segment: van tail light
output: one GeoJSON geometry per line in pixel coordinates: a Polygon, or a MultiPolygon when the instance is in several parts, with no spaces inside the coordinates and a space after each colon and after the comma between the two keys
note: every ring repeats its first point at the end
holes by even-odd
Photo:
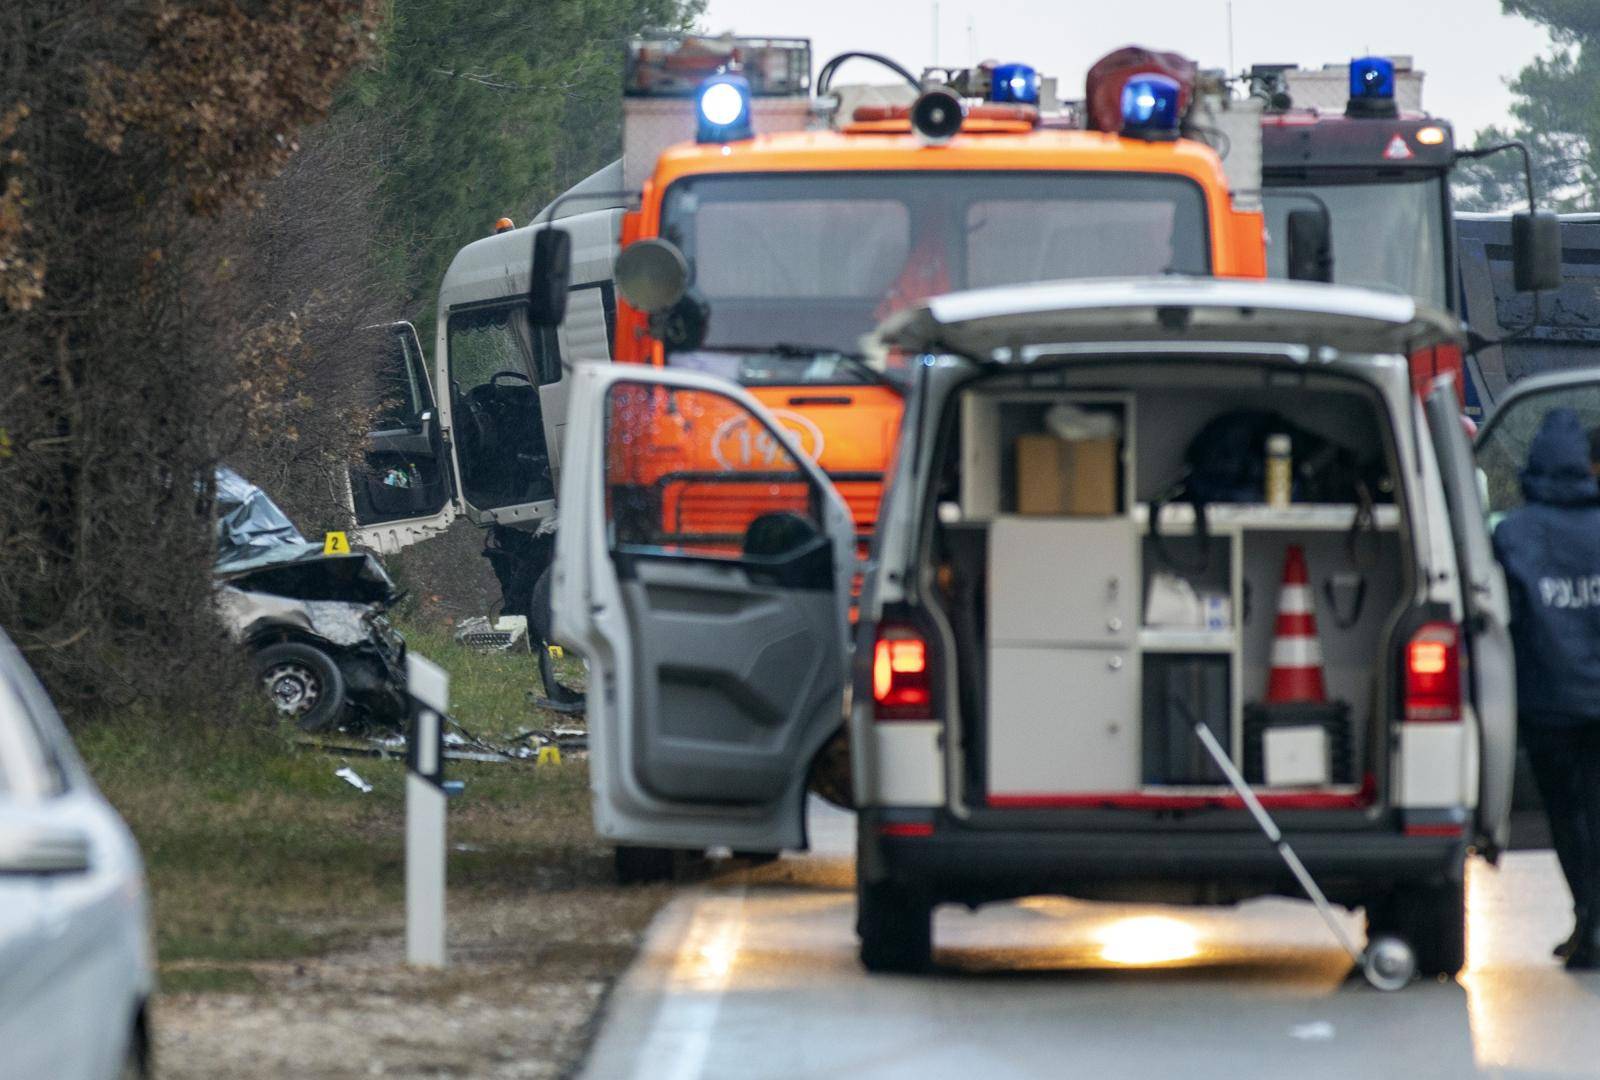
{"type": "Polygon", "coordinates": [[[1404,719],[1413,722],[1448,722],[1461,720],[1462,690],[1459,654],[1459,630],[1453,623],[1434,622],[1425,624],[1411,638],[1405,648],[1404,677],[1404,719]]]}
{"type": "Polygon", "coordinates": [[[1425,398],[1433,381],[1437,376],[1448,373],[1453,375],[1459,405],[1465,408],[1465,383],[1463,373],[1463,355],[1460,347],[1453,344],[1443,344],[1419,349],[1412,353],[1409,357],[1413,390],[1419,396],[1425,398]]]}
{"type": "Polygon", "coordinates": [[[932,719],[932,683],[927,642],[921,634],[909,628],[889,626],[880,629],[874,648],[872,674],[872,687],[876,721],[932,719]]]}

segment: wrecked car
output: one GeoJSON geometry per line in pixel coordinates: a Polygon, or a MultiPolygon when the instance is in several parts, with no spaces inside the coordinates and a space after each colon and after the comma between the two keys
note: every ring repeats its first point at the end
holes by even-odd
{"type": "Polygon", "coordinates": [[[404,640],[385,614],[401,593],[377,557],[365,552],[325,553],[323,545],[308,541],[263,490],[225,467],[216,473],[217,555],[214,567],[219,613],[230,636],[251,651],[254,670],[275,708],[305,731],[328,731],[354,721],[380,725],[398,724],[405,716],[404,640]]]}

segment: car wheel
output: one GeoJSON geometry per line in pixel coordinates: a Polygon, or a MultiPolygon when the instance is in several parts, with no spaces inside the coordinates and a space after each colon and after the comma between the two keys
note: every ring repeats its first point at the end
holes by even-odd
{"type": "Polygon", "coordinates": [[[639,885],[674,881],[678,853],[674,849],[631,845],[619,845],[614,849],[613,858],[615,874],[619,885],[639,885]]]}
{"type": "Polygon", "coordinates": [[[255,672],[269,699],[281,716],[294,722],[300,729],[310,732],[326,731],[336,726],[347,710],[345,681],[337,663],[323,650],[304,642],[281,642],[259,650],[254,659],[255,672]]]}
{"type": "Polygon", "coordinates": [[[1425,976],[1455,976],[1465,964],[1465,896],[1463,882],[1421,886],[1403,886],[1381,901],[1368,907],[1368,939],[1384,933],[1397,935],[1411,946],[1415,954],[1418,972],[1425,976]]]}
{"type": "Polygon", "coordinates": [[[858,884],[857,927],[860,939],[860,961],[869,972],[914,972],[926,969],[932,961],[932,906],[927,899],[904,887],[892,882],[858,884]]]}
{"type": "Polygon", "coordinates": [[[129,1035],[128,1046],[121,1069],[118,1074],[119,1080],[149,1080],[151,1074],[148,1051],[143,1030],[137,1027],[129,1035]]]}
{"type": "Polygon", "coordinates": [[[537,654],[539,673],[546,697],[556,705],[575,706],[584,700],[583,694],[564,685],[559,680],[549,648],[553,622],[552,609],[552,571],[548,566],[536,581],[531,594],[528,619],[532,647],[537,654]]]}

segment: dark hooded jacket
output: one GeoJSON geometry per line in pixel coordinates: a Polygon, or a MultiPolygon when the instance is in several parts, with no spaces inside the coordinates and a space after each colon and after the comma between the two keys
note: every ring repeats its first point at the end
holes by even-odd
{"type": "Polygon", "coordinates": [[[1600,487],[1590,469],[1589,442],[1576,411],[1564,408],[1549,411],[1530,446],[1527,464],[1521,475],[1525,505],[1508,513],[1494,533],[1494,549],[1506,573],[1511,611],[1511,630],[1516,658],[1519,715],[1522,722],[1537,725],[1600,724],[1600,487]]]}

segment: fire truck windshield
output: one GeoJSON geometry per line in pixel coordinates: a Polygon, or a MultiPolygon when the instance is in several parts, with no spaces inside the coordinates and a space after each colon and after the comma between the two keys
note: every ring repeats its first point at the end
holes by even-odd
{"type": "Polygon", "coordinates": [[[859,349],[861,337],[894,311],[947,291],[1058,279],[1168,273],[1207,274],[1211,266],[1206,209],[1201,187],[1182,177],[1120,174],[952,171],[719,175],[689,178],[672,184],[664,199],[661,234],[684,251],[691,268],[693,286],[710,310],[704,351],[669,355],[669,363],[714,366],[748,384],[859,383],[863,374],[843,357],[859,349]],[[807,350],[755,351],[784,342],[804,342],[807,350]]]}
{"type": "Polygon", "coordinates": [[[1444,231],[1445,207],[1441,178],[1434,176],[1416,180],[1379,181],[1366,177],[1344,183],[1302,184],[1266,188],[1264,198],[1268,236],[1268,274],[1280,278],[1286,276],[1286,218],[1290,211],[1315,206],[1303,193],[1313,194],[1326,204],[1332,219],[1334,280],[1338,283],[1403,292],[1424,303],[1443,308],[1448,304],[1447,254],[1444,231]]]}

